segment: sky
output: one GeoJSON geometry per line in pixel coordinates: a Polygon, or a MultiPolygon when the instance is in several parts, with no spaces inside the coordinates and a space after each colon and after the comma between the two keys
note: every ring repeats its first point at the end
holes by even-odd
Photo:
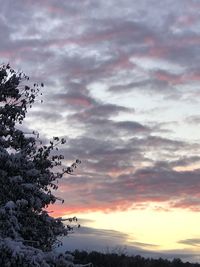
{"type": "Polygon", "coordinates": [[[185,261],[200,261],[200,154],[200,108],[200,0],[142,0],[138,1],[128,0],[16,0],[0,1],[0,57],[2,63],[9,63],[16,70],[22,70],[30,76],[31,82],[41,82],[45,84],[42,95],[28,113],[23,128],[29,130],[37,130],[43,140],[50,140],[53,136],[66,137],[67,143],[59,150],[65,157],[64,164],[70,164],[77,158],[83,161],[74,174],[63,178],[55,194],[64,199],[64,204],[57,204],[51,207],[52,215],[67,217],[75,214],[80,220],[81,228],[63,240],[64,245],[63,249],[81,249],[107,251],[117,250],[144,256],[173,258],[178,257],[185,261]]]}

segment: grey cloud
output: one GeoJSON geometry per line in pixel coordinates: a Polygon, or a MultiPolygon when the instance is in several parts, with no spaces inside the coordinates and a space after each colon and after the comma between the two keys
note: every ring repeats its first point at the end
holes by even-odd
{"type": "MultiPolygon", "coordinates": [[[[4,4],[4,10],[3,14],[9,14],[6,19],[8,24],[12,18],[16,23],[16,29],[12,31],[21,32],[22,40],[13,40],[11,43],[11,50],[20,49],[17,53],[21,57],[30,62],[35,62],[35,52],[38,56],[36,61],[48,59],[47,64],[57,65],[59,61],[60,66],[57,70],[58,75],[65,74],[69,79],[77,78],[87,83],[110,76],[118,74],[114,71],[126,67],[126,64],[130,64],[130,57],[137,53],[142,54],[148,53],[148,44],[144,50],[145,38],[151,38],[157,43],[161,42],[163,47],[167,47],[168,40],[174,39],[174,35],[169,32],[167,34],[168,38],[163,38],[166,34],[166,30],[162,28],[155,30],[151,25],[146,23],[146,19],[140,20],[135,16],[131,16],[132,14],[136,15],[134,9],[136,5],[126,0],[120,8],[116,7],[113,17],[108,16],[101,19],[106,7],[110,8],[112,1],[105,6],[102,1],[96,6],[90,1],[71,3],[58,3],[54,1],[49,1],[49,3],[42,4],[42,9],[39,10],[39,6],[32,1],[27,5],[25,5],[21,8],[23,1],[15,2],[16,12],[8,13],[8,6],[14,3],[10,0],[8,4],[4,4]],[[28,40],[28,36],[24,32],[23,27],[30,28],[37,22],[37,16],[33,16],[31,21],[24,11],[33,4],[35,14],[43,12],[43,6],[48,11],[50,16],[51,10],[63,10],[64,14],[68,12],[79,11],[84,11],[80,18],[84,20],[84,25],[79,25],[73,34],[69,32],[71,27],[74,20],[68,20],[62,15],[63,24],[70,29],[57,37],[58,30],[61,25],[59,22],[59,16],[55,16],[55,25],[52,29],[51,35],[47,35],[47,27],[45,36],[49,38],[42,38],[41,30],[45,31],[45,27],[36,27],[34,31],[39,34],[40,38],[28,40]],[[69,52],[62,53],[61,57],[50,49],[51,45],[56,47],[57,52],[60,52],[66,41],[66,46],[71,42],[78,45],[74,55],[69,56],[69,52]],[[86,43],[89,49],[101,53],[101,57],[97,58],[95,54],[88,56],[90,52],[87,48],[84,53],[80,52],[81,47],[86,43]],[[119,12],[123,11],[125,15],[129,6],[133,7],[125,20],[119,12]],[[117,51],[112,50],[114,45],[117,51]],[[28,48],[28,53],[23,52],[28,48]],[[79,28],[83,30],[79,34],[79,28]],[[137,43],[143,43],[138,47],[137,43]],[[97,15],[94,19],[94,13],[97,15]],[[137,18],[133,21],[133,17],[137,18]],[[63,69],[67,69],[66,73],[63,69]],[[48,61],[51,57],[51,62],[48,61]]],[[[157,88],[166,88],[166,86],[159,83],[155,80],[150,79],[148,83],[148,87],[157,88]]],[[[144,86],[143,82],[137,82],[141,84],[133,83],[127,86],[132,87],[140,85],[144,86]]],[[[145,10],[146,0],[141,3],[141,10],[145,10]]],[[[178,0],[176,4],[180,11],[183,7],[178,0]]],[[[164,12],[159,4],[155,6],[162,12],[164,12]]],[[[41,25],[45,25],[44,17],[41,21],[41,25]]],[[[165,13],[174,11],[168,8],[165,13]]],[[[150,16],[153,10],[150,11],[146,17],[150,16]]],[[[164,20],[169,20],[167,15],[164,20]]],[[[131,70],[135,66],[129,66],[131,70]]],[[[140,10],[140,5],[136,7],[140,10]]],[[[170,27],[164,25],[161,27],[170,27]]],[[[173,54],[172,59],[176,57],[173,54]]],[[[109,8],[106,12],[108,15],[109,8]]],[[[188,55],[187,52],[182,54],[188,55]]],[[[42,67],[46,68],[46,64],[42,67]]],[[[8,35],[10,30],[7,30],[8,35]]],[[[50,66],[51,69],[55,67],[50,66]]],[[[173,45],[170,49],[173,49],[173,45]]]]}
{"type": "Polygon", "coordinates": [[[119,92],[124,93],[124,90],[129,91],[139,88],[148,86],[150,84],[151,80],[143,80],[139,81],[134,81],[130,83],[126,84],[115,85],[110,87],[109,90],[113,92],[119,92]]]}
{"type": "MultiPolygon", "coordinates": [[[[68,204],[74,206],[79,205],[88,209],[92,208],[93,205],[100,210],[106,205],[106,209],[117,209],[133,207],[140,203],[157,202],[163,203],[167,202],[170,207],[175,207],[198,210],[199,202],[199,170],[178,172],[171,169],[167,164],[157,164],[153,167],[137,169],[136,172],[132,166],[127,164],[132,159],[124,158],[122,159],[128,162],[121,162],[119,158],[112,161],[113,156],[108,154],[105,160],[105,167],[108,161],[108,166],[104,170],[104,164],[102,161],[98,172],[98,165],[94,160],[93,165],[86,166],[86,174],[84,167],[77,177],[68,178],[65,182],[70,184],[71,190],[63,192],[62,197],[68,196],[69,200],[68,204]],[[120,171],[120,167],[117,171],[118,175],[114,177],[107,174],[117,168],[117,160],[119,165],[123,166],[122,173],[126,170],[126,165],[128,168],[128,173],[119,175],[120,171]],[[116,162],[113,166],[109,162],[116,162]],[[90,203],[94,203],[91,206],[90,203]]],[[[134,153],[131,158],[134,159],[134,153]]]]}
{"type": "Polygon", "coordinates": [[[143,247],[141,248],[146,248],[157,249],[158,245],[146,243],[139,242],[135,241],[136,242],[132,242],[130,243],[134,246],[143,247]]]}
{"type": "MultiPolygon", "coordinates": [[[[132,113],[134,112],[134,108],[130,109],[123,106],[119,106],[112,104],[96,103],[96,105],[88,109],[87,109],[78,116],[82,117],[83,119],[85,118],[87,122],[88,117],[89,118],[98,118],[96,119],[103,118],[108,118],[112,116],[117,115],[120,113],[132,113]]],[[[78,118],[77,115],[76,117],[78,118]]]]}
{"type": "MultiPolygon", "coordinates": [[[[199,161],[199,156],[195,156],[187,157],[188,150],[192,150],[193,146],[186,143],[165,138],[161,138],[158,136],[152,136],[140,138],[134,138],[127,140],[119,139],[112,135],[110,138],[102,139],[100,134],[99,136],[94,136],[82,137],[74,139],[68,139],[67,146],[62,152],[69,161],[72,154],[83,160],[84,168],[90,170],[93,174],[97,172],[105,176],[109,173],[113,172],[117,173],[129,172],[131,177],[134,170],[137,165],[142,162],[145,162],[151,165],[155,164],[156,168],[164,167],[168,169],[178,166],[187,166],[199,161]],[[168,152],[168,160],[164,159],[162,155],[166,155],[168,152]],[[185,157],[179,155],[185,153],[185,157]]],[[[83,172],[83,166],[81,168],[83,172]]],[[[160,169],[160,170],[162,174],[162,169],[160,169]]]]}
{"type": "MultiPolygon", "coordinates": [[[[113,113],[116,113],[122,111],[122,108],[118,106],[118,108],[116,105],[115,109],[110,107],[107,110],[109,109],[107,116],[103,109],[104,105],[102,107],[89,110],[82,114],[77,113],[68,116],[68,120],[77,123],[81,124],[86,130],[87,134],[92,137],[95,136],[105,136],[107,140],[107,138],[116,139],[114,138],[125,136],[123,135],[129,134],[129,137],[137,135],[149,134],[151,132],[151,128],[138,122],[132,121],[115,121],[109,118],[113,113]],[[105,117],[100,118],[103,114],[105,117]],[[99,114],[101,111],[101,115],[99,114]],[[108,119],[104,118],[108,117],[108,119]]],[[[106,107],[105,105],[105,112],[106,111],[106,107]]]]}
{"type": "Polygon", "coordinates": [[[75,231],[75,233],[70,236],[65,237],[61,240],[63,245],[55,250],[60,251],[58,252],[72,251],[76,249],[89,251],[93,251],[95,250],[104,253],[124,253],[130,255],[140,255],[144,257],[153,258],[162,258],[172,260],[175,258],[181,258],[184,262],[188,261],[193,262],[197,262],[199,259],[199,255],[191,250],[158,250],[154,244],[149,244],[141,243],[136,241],[130,242],[126,241],[129,236],[118,231],[99,229],[91,228],[87,227],[83,227],[75,231]]]}
{"type": "Polygon", "coordinates": [[[141,124],[137,122],[129,121],[121,121],[123,122],[118,122],[117,121],[116,126],[120,131],[120,129],[129,131],[130,132],[132,131],[134,135],[134,131],[138,132],[142,131],[140,132],[149,132],[150,130],[150,128],[141,124]]]}
{"type": "Polygon", "coordinates": [[[102,237],[103,238],[108,238],[109,236],[115,239],[117,239],[121,241],[119,242],[124,241],[121,243],[123,243],[128,239],[129,235],[121,232],[120,231],[104,229],[98,229],[86,227],[82,227],[80,230],[80,233],[83,235],[89,235],[93,236],[98,235],[102,237]]]}
{"type": "MultiPolygon", "coordinates": [[[[91,108],[88,104],[88,108],[87,108],[81,112],[75,113],[67,118],[71,119],[69,120],[76,120],[83,123],[83,121],[86,125],[89,124],[102,124],[105,122],[106,125],[106,119],[119,115],[121,113],[130,113],[128,114],[134,113],[134,109],[132,108],[127,108],[123,106],[120,106],[112,104],[107,104],[101,103],[96,102],[95,105],[91,105],[91,108]]],[[[120,123],[118,123],[119,128],[120,127],[120,123]]],[[[95,102],[93,98],[93,103],[95,102]]],[[[108,121],[111,122],[111,120],[108,121]]]]}
{"type": "Polygon", "coordinates": [[[63,244],[64,245],[57,250],[62,251],[69,250],[73,250],[78,249],[83,250],[91,250],[104,251],[109,248],[113,249],[117,247],[117,246],[121,246],[122,248],[126,245],[126,241],[128,237],[128,235],[120,232],[119,231],[100,229],[91,228],[85,227],[78,228],[72,237],[65,238],[62,240],[63,244]]]}
{"type": "Polygon", "coordinates": [[[9,34],[10,28],[5,22],[3,18],[1,18],[0,21],[0,29],[2,41],[1,44],[1,50],[6,49],[7,49],[7,43],[9,39],[10,41],[9,34]]]}
{"type": "Polygon", "coordinates": [[[170,150],[174,151],[178,149],[182,149],[186,146],[188,146],[189,145],[185,142],[177,140],[166,138],[155,135],[151,135],[143,139],[134,138],[132,139],[131,140],[132,143],[141,147],[142,145],[143,149],[148,149],[152,148],[154,149],[159,148],[157,149],[163,148],[166,150],[170,150]]]}
{"type": "MultiPolygon", "coordinates": [[[[111,166],[114,164],[118,165],[117,164],[117,159],[126,161],[129,157],[133,154],[138,157],[138,153],[140,152],[140,147],[138,146],[131,146],[130,142],[121,140],[120,143],[118,140],[100,139],[88,137],[83,137],[74,139],[68,139],[67,146],[63,152],[65,155],[70,154],[68,155],[73,154],[80,155],[80,159],[81,158],[86,161],[89,160],[95,160],[94,166],[98,166],[98,161],[103,161],[106,157],[111,159],[107,161],[107,165],[108,165],[110,161],[111,166]],[[113,163],[112,165],[112,161],[114,161],[113,163]]],[[[102,164],[99,164],[99,168],[100,166],[102,164]]]]}
{"type": "Polygon", "coordinates": [[[200,122],[200,115],[196,115],[188,117],[185,119],[186,124],[187,123],[192,124],[199,124],[200,122]]]}
{"type": "MultiPolygon", "coordinates": [[[[198,144],[163,137],[162,126],[157,121],[153,127],[141,120],[136,119],[120,121],[115,118],[123,113],[130,115],[134,110],[118,104],[111,104],[109,97],[106,103],[90,93],[90,85],[95,82],[107,85],[110,96],[138,92],[150,97],[164,96],[163,105],[168,106],[168,97],[175,97],[176,101],[183,100],[192,89],[188,86],[187,93],[179,86],[183,82],[189,85],[192,81],[199,82],[199,33],[196,26],[189,27],[180,24],[182,16],[198,16],[198,9],[192,9],[191,3],[185,0],[170,0],[162,1],[148,0],[134,1],[130,0],[108,1],[101,0],[97,1],[86,0],[66,1],[48,0],[50,1],[0,0],[0,32],[1,36],[0,53],[2,59],[18,69],[22,69],[34,80],[44,81],[47,88],[44,93],[44,104],[30,113],[32,122],[40,118],[39,123],[46,121],[56,127],[55,122],[66,125],[64,135],[71,128],[80,130],[80,134],[76,139],[67,139],[66,148],[59,151],[65,155],[66,163],[79,157],[83,162],[73,176],[65,176],[60,183],[59,193],[66,201],[65,207],[77,210],[105,210],[133,208],[142,203],[146,204],[150,202],[169,203],[169,206],[194,210],[199,210],[200,201],[199,196],[199,170],[189,171],[174,171],[177,166],[189,166],[198,162],[198,144]],[[151,59],[157,66],[145,65],[144,59],[151,59]],[[170,63],[170,70],[162,69],[164,63],[170,63]],[[139,65],[134,58],[140,59],[139,65]]],[[[82,227],[75,235],[64,240],[64,248],[86,248],[85,244],[92,249],[96,248],[103,249],[107,246],[113,247],[127,243],[128,236],[116,231],[91,229],[82,227]]],[[[180,251],[166,251],[157,253],[147,250],[154,248],[154,244],[147,244],[134,241],[129,245],[130,252],[150,256],[181,257],[185,259],[194,257],[189,249],[184,254],[180,251]]],[[[192,246],[199,246],[199,239],[188,239],[179,241],[192,246]]],[[[199,123],[199,117],[189,117],[187,122],[199,123]]],[[[25,130],[30,128],[23,126],[25,130]]]]}
{"type": "MultiPolygon", "coordinates": [[[[179,66],[183,66],[182,76],[188,74],[192,75],[199,66],[198,55],[199,47],[198,38],[200,33],[189,30],[185,31],[177,26],[178,16],[197,14],[195,10],[189,12],[187,1],[176,1],[168,0],[164,2],[154,0],[135,2],[130,0],[120,1],[118,5],[113,1],[99,1],[95,3],[91,1],[46,1],[39,4],[35,1],[0,1],[1,7],[1,22],[0,32],[2,36],[0,51],[3,60],[8,60],[16,66],[23,69],[36,80],[45,80],[50,90],[44,94],[45,102],[38,112],[33,113],[32,121],[41,116],[42,120],[48,120],[55,128],[54,121],[60,121],[68,126],[81,129],[80,136],[75,140],[70,140],[63,151],[67,161],[74,155],[83,160],[83,183],[80,176],[72,181],[74,193],[78,192],[77,186],[89,182],[86,203],[97,194],[97,202],[104,203],[107,196],[111,201],[122,201],[127,195],[129,203],[154,199],[162,201],[175,199],[174,187],[179,192],[186,192],[190,201],[189,191],[197,193],[186,180],[190,174],[193,183],[198,187],[197,172],[184,172],[178,173],[171,169],[176,166],[186,166],[199,160],[192,152],[195,145],[180,141],[161,137],[160,125],[156,123],[157,129],[148,125],[143,121],[135,120],[116,121],[116,116],[123,112],[134,112],[123,106],[105,103],[105,101],[99,101],[95,95],[91,96],[89,86],[95,82],[106,84],[109,92],[121,94],[135,90],[143,94],[164,95],[167,103],[167,97],[175,93],[176,99],[181,97],[181,88],[170,82],[170,78],[175,80],[179,78],[178,73],[160,70],[159,65],[152,71],[150,67],[145,69],[142,64],[139,65],[131,59],[136,57],[141,60],[145,59],[160,60],[179,66]],[[161,72],[167,79],[159,79],[155,73],[161,72]],[[148,169],[140,167],[143,163],[154,167],[148,169]],[[63,114],[71,113],[66,118],[63,114]],[[154,136],[156,131],[160,136],[154,136]],[[191,153],[190,157],[183,156],[191,153]],[[156,192],[159,186],[160,193],[156,192]],[[112,176],[114,172],[116,181],[112,176]],[[93,181],[88,180],[93,177],[93,181]]],[[[84,187],[78,200],[82,202],[84,198],[84,187]]]]}
{"type": "Polygon", "coordinates": [[[172,167],[183,166],[187,166],[191,164],[198,163],[200,161],[200,157],[198,156],[184,156],[186,157],[181,157],[177,160],[171,161],[170,164],[172,167]]]}
{"type": "Polygon", "coordinates": [[[62,119],[62,115],[60,113],[54,112],[45,111],[39,110],[41,111],[33,111],[32,113],[32,117],[34,120],[38,120],[42,122],[42,121],[44,122],[45,121],[50,122],[61,121],[62,119]]]}
{"type": "Polygon", "coordinates": [[[178,241],[178,243],[182,244],[196,247],[200,246],[200,238],[190,238],[192,239],[187,239],[178,241]]]}
{"type": "Polygon", "coordinates": [[[126,84],[124,84],[112,85],[108,90],[114,93],[121,93],[119,94],[136,91],[141,92],[141,91],[148,95],[149,94],[150,94],[153,92],[159,95],[168,96],[170,96],[172,93],[172,89],[173,91],[173,95],[180,97],[180,94],[178,90],[174,86],[170,85],[169,84],[167,81],[159,81],[152,77],[151,79],[146,79],[146,78],[139,81],[134,81],[130,83],[126,84]]]}
{"type": "Polygon", "coordinates": [[[55,94],[57,95],[52,95],[52,99],[54,103],[58,102],[63,109],[66,105],[68,109],[78,110],[81,109],[85,109],[96,104],[94,99],[87,95],[82,93],[79,91],[74,91],[74,92],[55,94]]]}
{"type": "Polygon", "coordinates": [[[71,247],[77,248],[77,246],[81,249],[85,248],[87,250],[98,250],[105,251],[110,249],[114,251],[120,250],[120,248],[122,252],[124,249],[127,254],[127,249],[128,247],[132,248],[132,252],[135,249],[139,254],[139,250],[143,251],[141,247],[145,246],[153,246],[153,244],[145,244],[137,242],[128,242],[129,236],[130,235],[120,232],[120,231],[104,229],[99,229],[83,226],[81,228],[77,229],[73,235],[73,241],[72,239],[68,240],[68,238],[63,239],[64,243],[60,250],[64,250],[65,249],[68,242],[69,241],[70,241],[70,249],[74,249],[71,247]],[[75,246],[71,242],[76,244],[78,240],[78,242],[80,243],[75,246]],[[83,244],[88,244],[88,246],[84,247],[83,244]]]}

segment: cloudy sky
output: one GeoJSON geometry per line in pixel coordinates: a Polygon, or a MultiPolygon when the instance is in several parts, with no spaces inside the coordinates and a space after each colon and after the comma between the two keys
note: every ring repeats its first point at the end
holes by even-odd
{"type": "Polygon", "coordinates": [[[81,229],[64,241],[65,248],[96,249],[104,250],[118,246],[123,247],[135,254],[150,255],[180,256],[184,260],[200,261],[197,255],[200,251],[200,129],[200,7],[200,0],[142,0],[138,1],[126,0],[76,0],[72,1],[62,0],[0,0],[0,52],[1,62],[8,63],[16,70],[23,70],[33,81],[44,82],[43,97],[44,103],[35,105],[26,118],[25,127],[32,130],[37,130],[44,139],[59,136],[65,137],[68,143],[60,150],[65,156],[65,164],[70,164],[78,157],[82,162],[74,176],[65,176],[56,194],[65,199],[64,205],[58,204],[52,208],[54,216],[62,216],[77,215],[82,225],[81,229]]]}

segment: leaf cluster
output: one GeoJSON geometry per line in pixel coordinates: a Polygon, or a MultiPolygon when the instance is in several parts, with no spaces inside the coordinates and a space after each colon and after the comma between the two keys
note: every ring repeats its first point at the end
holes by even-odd
{"type": "Polygon", "coordinates": [[[49,204],[54,204],[56,200],[65,201],[55,196],[52,190],[58,189],[57,181],[62,178],[65,173],[72,175],[80,161],[76,160],[71,166],[62,167],[64,156],[55,154],[59,145],[64,145],[67,141],[63,138],[55,137],[47,144],[43,144],[39,137],[38,133],[34,131],[28,134],[19,129],[18,125],[22,123],[28,110],[34,102],[44,84],[35,84],[29,87],[29,77],[22,72],[16,72],[8,65],[2,65],[0,68],[0,238],[14,240],[18,240],[24,244],[45,251],[51,251],[54,246],[59,242],[58,237],[62,235],[66,235],[74,230],[70,223],[77,223],[76,217],[67,219],[69,223],[66,227],[63,223],[62,218],[52,218],[46,210],[49,204]]]}

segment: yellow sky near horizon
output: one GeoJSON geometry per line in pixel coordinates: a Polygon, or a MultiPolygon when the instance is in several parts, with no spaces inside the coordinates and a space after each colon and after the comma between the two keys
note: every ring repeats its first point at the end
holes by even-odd
{"type": "MultiPolygon", "coordinates": [[[[175,209],[168,211],[155,210],[153,206],[140,210],[130,210],[105,213],[98,211],[99,212],[84,213],[76,214],[77,218],[87,220],[81,225],[99,229],[103,229],[119,231],[123,233],[128,234],[128,238],[123,245],[134,245],[134,242],[142,243],[146,244],[146,248],[158,251],[169,250],[190,249],[191,251],[200,252],[200,247],[196,246],[191,246],[178,242],[185,240],[194,238],[195,239],[200,238],[199,226],[200,224],[200,213],[187,210],[175,209]]],[[[119,246],[123,244],[115,244],[119,246]]]]}

